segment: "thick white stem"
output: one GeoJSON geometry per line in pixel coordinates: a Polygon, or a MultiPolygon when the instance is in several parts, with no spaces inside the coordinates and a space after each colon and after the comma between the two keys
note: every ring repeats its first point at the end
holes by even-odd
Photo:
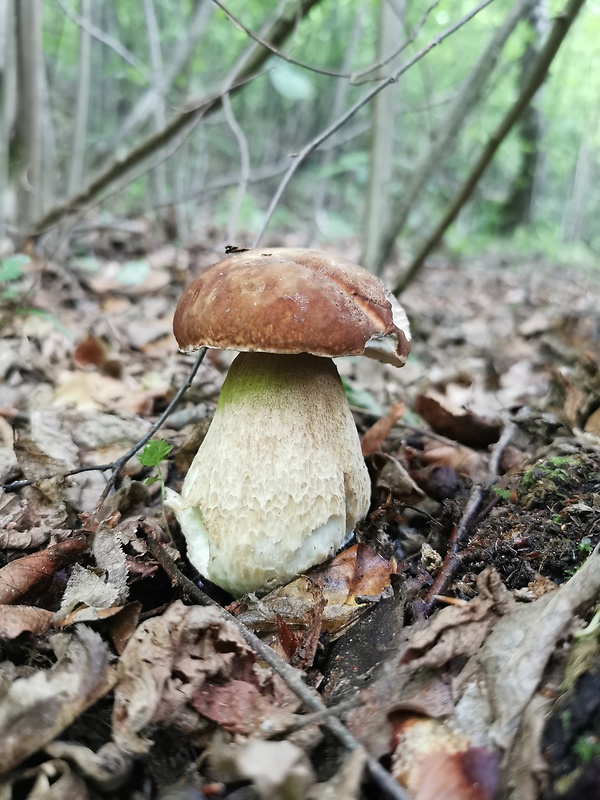
{"type": "Polygon", "coordinates": [[[290,356],[244,352],[236,358],[225,381],[213,422],[183,484],[181,496],[169,491],[166,502],[174,510],[187,541],[189,558],[204,576],[237,595],[252,591],[264,591],[281,584],[334,554],[348,532],[368,513],[370,484],[356,429],[335,365],[330,359],[303,354],[290,356]]]}

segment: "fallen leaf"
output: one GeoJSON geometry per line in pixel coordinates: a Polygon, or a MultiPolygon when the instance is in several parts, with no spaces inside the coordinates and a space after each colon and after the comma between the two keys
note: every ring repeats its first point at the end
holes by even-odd
{"type": "Polygon", "coordinates": [[[176,728],[191,736],[206,730],[206,718],[211,719],[232,732],[247,734],[259,731],[264,723],[271,734],[291,723],[297,703],[277,676],[258,666],[256,654],[246,644],[233,624],[224,622],[216,609],[196,606],[188,607],[177,601],[161,616],[146,621],[139,626],[125,648],[119,663],[113,715],[114,739],[119,746],[132,753],[145,753],[151,748],[150,727],[159,722],[176,728]]]}
{"type": "Polygon", "coordinates": [[[485,448],[498,440],[501,430],[501,423],[487,421],[464,409],[452,406],[444,396],[433,390],[428,390],[428,392],[417,397],[414,404],[414,410],[427,421],[436,432],[470,447],[485,448]]]}
{"type": "Polygon", "coordinates": [[[85,783],[69,765],[66,761],[55,759],[45,762],[35,767],[15,773],[0,780],[0,798],[20,797],[24,800],[88,800],[89,796],[85,783]]]}
{"type": "Polygon", "coordinates": [[[115,675],[109,664],[110,656],[107,648],[99,635],[85,626],[80,626],[74,634],[59,633],[52,637],[51,642],[58,660],[51,669],[36,671],[26,677],[15,677],[5,670],[0,688],[0,773],[7,772],[52,741],[74,721],[85,710],[111,689],[115,681],[115,675]]]}
{"type": "Polygon", "coordinates": [[[365,457],[378,451],[394,426],[404,415],[407,409],[405,403],[396,403],[391,407],[390,411],[386,416],[381,418],[370,427],[363,435],[361,439],[361,446],[362,452],[365,457]]]}
{"type": "Polygon", "coordinates": [[[17,603],[26,596],[35,593],[39,595],[51,584],[54,576],[57,571],[75,562],[85,550],[87,545],[86,535],[76,534],[69,539],[40,551],[12,561],[0,570],[0,603],[11,604],[17,603]]]}
{"type": "Polygon", "coordinates": [[[29,606],[17,605],[0,605],[0,639],[12,639],[16,638],[24,632],[28,632],[40,635],[46,632],[51,625],[52,612],[42,609],[29,606]]]}

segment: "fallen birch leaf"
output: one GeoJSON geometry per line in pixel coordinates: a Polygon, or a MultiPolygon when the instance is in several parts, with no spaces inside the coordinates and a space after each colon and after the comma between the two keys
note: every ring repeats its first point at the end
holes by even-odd
{"type": "Polygon", "coordinates": [[[434,431],[469,447],[484,448],[498,440],[502,425],[498,422],[489,422],[464,409],[455,407],[444,396],[433,390],[429,390],[425,393],[417,397],[414,404],[414,410],[430,424],[434,431]]]}

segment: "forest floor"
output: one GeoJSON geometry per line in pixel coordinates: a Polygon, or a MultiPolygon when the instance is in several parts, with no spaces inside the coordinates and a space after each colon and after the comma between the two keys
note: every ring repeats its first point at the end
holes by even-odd
{"type": "Polygon", "coordinates": [[[520,262],[490,257],[428,267],[402,298],[414,332],[413,354],[402,370],[358,358],[338,364],[361,435],[373,485],[371,511],[351,544],[330,562],[263,598],[238,601],[205,584],[186,562],[184,542],[173,518],[166,524],[161,504],[162,480],[177,490],[205,432],[231,355],[210,350],[191,388],[157,435],[174,447],[154,468],[132,457],[99,514],[93,513],[111,471],[105,468],[62,477],[75,469],[111,464],[138,441],[184,381],[195,358],[179,354],[170,328],[177,299],[192,276],[221,256],[209,248],[148,248],[144,230],[125,235],[94,234],[65,260],[10,257],[0,263],[2,327],[0,346],[0,513],[0,798],[298,798],[410,797],[425,800],[600,798],[600,481],[600,314],[598,276],[541,261],[520,262]],[[224,606],[292,666],[280,674],[259,658],[240,627],[219,612],[224,606]],[[303,677],[314,703],[308,709],[287,680],[288,671],[303,677]],[[204,606],[198,586],[216,605],[204,606]],[[380,773],[393,777],[391,790],[380,773]]]}

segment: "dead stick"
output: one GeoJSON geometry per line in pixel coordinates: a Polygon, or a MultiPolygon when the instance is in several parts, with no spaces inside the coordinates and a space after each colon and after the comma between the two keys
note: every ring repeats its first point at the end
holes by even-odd
{"type": "Polygon", "coordinates": [[[364,754],[368,767],[375,782],[394,800],[409,800],[408,794],[354,736],[335,715],[335,710],[328,709],[323,702],[302,680],[302,673],[290,665],[268,645],[236,618],[200,589],[182,573],[160,544],[151,538],[147,538],[148,547],[172,581],[174,585],[178,585],[188,597],[197,604],[215,607],[224,621],[234,624],[250,647],[279,674],[286,684],[306,706],[323,716],[324,723],[348,751],[359,751],[364,754]]]}
{"type": "Polygon", "coordinates": [[[417,617],[425,616],[431,612],[435,604],[437,595],[442,594],[445,590],[454,576],[459,564],[458,549],[474,519],[487,492],[498,480],[501,456],[515,432],[515,424],[509,423],[504,429],[492,452],[488,477],[484,485],[474,485],[460,522],[452,531],[444,561],[432,585],[424,599],[415,601],[413,605],[413,611],[417,617]]]}

